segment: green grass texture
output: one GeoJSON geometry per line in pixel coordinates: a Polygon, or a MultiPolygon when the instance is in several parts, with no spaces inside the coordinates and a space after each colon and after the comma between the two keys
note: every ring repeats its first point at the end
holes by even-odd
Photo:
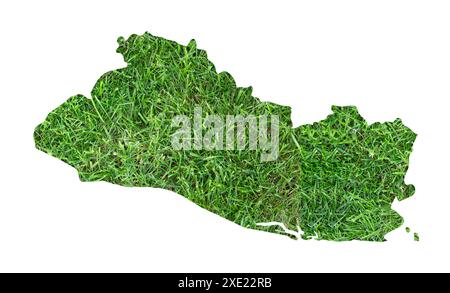
{"type": "Polygon", "coordinates": [[[73,96],[49,114],[43,123],[37,126],[34,133],[36,147],[76,168],[82,181],[105,181],[124,186],[162,188],[176,192],[203,208],[244,227],[289,235],[277,226],[261,226],[257,223],[278,222],[295,231],[301,231],[301,238],[340,241],[356,240],[385,241],[385,235],[403,224],[403,218],[390,207],[394,199],[403,200],[414,194],[414,186],[405,184],[404,179],[416,134],[397,120],[391,122],[368,124],[359,114],[355,106],[332,106],[332,114],[322,121],[293,128],[290,107],[262,101],[252,95],[252,88],[239,88],[228,72],[218,73],[203,50],[197,49],[194,39],[186,46],[146,33],[118,39],[118,53],[122,54],[128,66],[104,74],[96,83],[89,98],[79,95],[73,96]],[[202,107],[204,114],[237,115],[279,115],[279,156],[275,161],[261,162],[259,150],[173,150],[171,143],[173,117],[181,114],[192,116],[195,107],[202,107]]]}

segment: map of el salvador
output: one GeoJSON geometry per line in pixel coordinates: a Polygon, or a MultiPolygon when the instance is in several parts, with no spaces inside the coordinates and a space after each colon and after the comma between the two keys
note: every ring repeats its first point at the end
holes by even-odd
{"type": "MultiPolygon", "coordinates": [[[[230,73],[217,71],[204,50],[198,49],[195,40],[185,46],[147,33],[118,39],[119,46],[117,52],[123,55],[127,67],[108,72],[99,78],[89,97],[78,95],[71,97],[48,115],[44,122],[37,126],[34,133],[36,147],[76,168],[82,181],[106,181],[118,185],[162,188],[178,193],[203,208],[245,227],[291,236],[277,225],[258,225],[273,222],[282,223],[288,230],[301,231],[301,238],[340,241],[356,240],[385,241],[385,234],[403,225],[403,219],[391,206],[394,199],[403,200],[414,194],[414,186],[405,184],[404,179],[416,134],[397,119],[391,122],[368,124],[359,114],[355,106],[332,106],[332,114],[321,121],[293,128],[290,107],[262,101],[252,95],[252,89],[237,87],[230,73]],[[174,132],[173,121],[175,116],[192,117],[198,107],[202,109],[201,116],[253,115],[254,117],[279,116],[277,154],[274,160],[261,161],[263,150],[247,148],[223,149],[174,149],[172,140],[174,132]]],[[[201,124],[201,128],[206,132],[207,125],[201,124]]]]}

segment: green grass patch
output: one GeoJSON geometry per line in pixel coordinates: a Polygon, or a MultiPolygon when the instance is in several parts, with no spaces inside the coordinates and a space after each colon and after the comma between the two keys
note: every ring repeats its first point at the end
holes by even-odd
{"type": "Polygon", "coordinates": [[[290,116],[292,111],[289,107],[261,101],[252,95],[252,88],[238,88],[232,76],[225,72],[218,73],[204,51],[197,48],[194,40],[186,46],[146,33],[131,36],[127,40],[119,38],[119,51],[129,66],[104,74],[93,87],[91,99],[80,95],[72,97],[49,114],[45,121],[36,128],[34,135],[37,148],[77,168],[81,181],[105,181],[125,186],[157,187],[171,190],[189,199],[198,205],[244,227],[286,234],[274,226],[268,227],[257,226],[262,222],[280,222],[292,230],[302,229],[304,240],[315,236],[319,239],[340,241],[357,239],[383,242],[385,234],[402,225],[404,219],[390,207],[394,199],[404,200],[414,194],[414,187],[403,182],[408,166],[408,161],[416,135],[398,119],[392,122],[369,124],[359,115],[355,106],[332,106],[333,113],[320,122],[293,128],[290,116]],[[279,155],[276,161],[260,162],[260,151],[243,150],[217,151],[197,150],[176,152],[171,145],[171,120],[176,115],[191,115],[198,106],[207,114],[234,115],[256,115],[275,114],[280,117],[279,155]]]}

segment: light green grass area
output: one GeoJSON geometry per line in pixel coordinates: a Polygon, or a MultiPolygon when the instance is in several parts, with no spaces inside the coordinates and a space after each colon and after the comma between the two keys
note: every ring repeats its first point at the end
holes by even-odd
{"type": "Polygon", "coordinates": [[[238,88],[233,78],[227,72],[217,73],[213,64],[208,59],[205,51],[197,49],[194,40],[186,46],[146,33],[131,36],[127,40],[119,38],[119,51],[129,66],[103,74],[92,90],[92,97],[74,96],[50,113],[44,122],[36,128],[34,135],[37,148],[77,168],[81,181],[105,181],[125,186],[157,187],[174,191],[202,207],[242,226],[284,234],[280,228],[256,226],[262,222],[282,222],[291,230],[302,229],[304,240],[316,235],[318,239],[339,241],[356,239],[383,242],[385,234],[402,225],[403,218],[390,207],[394,199],[404,200],[414,193],[414,186],[404,184],[404,177],[408,167],[408,161],[416,135],[399,120],[368,125],[353,106],[344,107],[332,106],[333,113],[324,120],[313,124],[293,128],[290,117],[291,111],[289,107],[261,101],[252,96],[252,88],[238,88]],[[174,116],[182,114],[191,116],[197,106],[202,107],[204,114],[235,115],[278,115],[280,120],[278,160],[260,163],[261,152],[252,150],[216,151],[199,150],[177,151],[172,148],[171,137],[174,132],[171,122],[174,116]]]}

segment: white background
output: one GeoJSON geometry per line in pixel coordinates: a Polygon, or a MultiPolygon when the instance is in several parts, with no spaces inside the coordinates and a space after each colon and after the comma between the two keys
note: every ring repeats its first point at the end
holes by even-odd
{"type": "Polygon", "coordinates": [[[0,83],[1,87],[0,200],[0,272],[372,272],[449,271],[450,251],[449,246],[450,202],[448,169],[450,76],[450,1],[361,1],[215,1],[5,1],[0,1],[0,83]],[[75,169],[34,148],[33,129],[55,108],[71,96],[80,93],[88,96],[96,80],[105,72],[125,66],[121,55],[116,53],[116,38],[146,31],[185,44],[195,37],[199,48],[205,49],[219,71],[226,70],[234,76],[239,86],[253,86],[255,95],[262,99],[292,106],[294,126],[323,119],[331,112],[331,105],[355,105],[369,122],[393,120],[398,117],[418,134],[406,179],[416,187],[416,195],[402,202],[395,202],[394,207],[405,219],[405,225],[388,235],[385,243],[358,242],[295,241],[283,236],[243,228],[202,209],[175,193],[151,188],[126,188],[102,182],[80,183],[75,169]],[[420,234],[421,242],[416,242],[404,230],[407,225],[420,234]]]}

